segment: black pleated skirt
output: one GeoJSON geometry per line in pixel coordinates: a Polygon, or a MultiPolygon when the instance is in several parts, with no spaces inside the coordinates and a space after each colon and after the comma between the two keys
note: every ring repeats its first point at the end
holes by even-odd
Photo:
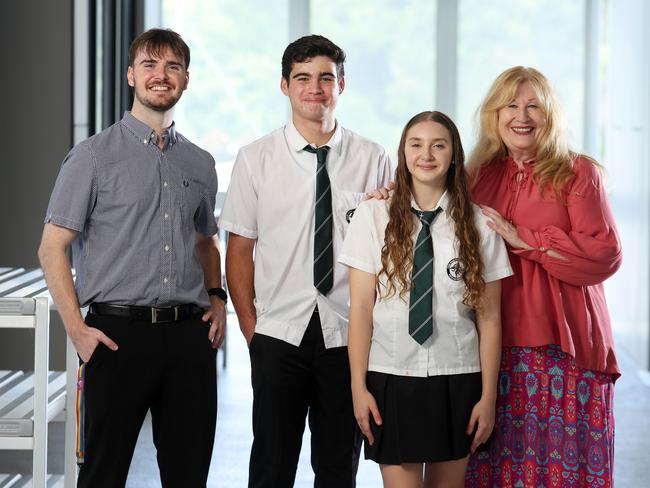
{"type": "Polygon", "coordinates": [[[381,464],[423,463],[447,461],[461,459],[469,454],[473,435],[467,435],[466,431],[473,407],[480,400],[482,388],[481,373],[474,373],[425,377],[414,377],[400,376],[370,371],[367,375],[367,387],[376,400],[383,422],[381,426],[377,426],[371,418],[371,427],[376,441],[372,446],[364,439],[366,459],[371,459],[381,464]]]}

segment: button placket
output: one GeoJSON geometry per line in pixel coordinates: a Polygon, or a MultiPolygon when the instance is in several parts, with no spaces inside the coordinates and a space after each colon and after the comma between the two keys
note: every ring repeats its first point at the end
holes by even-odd
{"type": "Polygon", "coordinates": [[[159,151],[159,159],[161,182],[161,194],[162,240],[161,247],[163,251],[161,256],[162,270],[161,300],[167,301],[171,298],[173,278],[172,275],[172,253],[170,253],[172,240],[172,223],[170,218],[172,210],[172,187],[170,183],[169,165],[163,151],[159,151]]]}

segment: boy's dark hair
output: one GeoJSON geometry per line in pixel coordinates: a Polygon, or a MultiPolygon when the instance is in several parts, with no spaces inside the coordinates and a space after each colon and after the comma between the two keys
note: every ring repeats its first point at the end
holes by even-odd
{"type": "Polygon", "coordinates": [[[155,57],[160,57],[162,53],[166,48],[170,48],[173,53],[184,61],[185,65],[185,69],[189,69],[190,59],[190,50],[179,34],[169,29],[152,28],[139,35],[132,43],[129,49],[129,66],[133,66],[137,54],[142,50],[149,55],[155,57]]]}
{"type": "Polygon", "coordinates": [[[292,68],[295,63],[300,63],[317,56],[324,56],[328,57],[336,64],[337,70],[337,76],[339,79],[344,77],[344,64],[346,56],[344,51],[327,38],[319,35],[309,35],[300,38],[294,41],[287,46],[282,57],[282,76],[289,84],[289,78],[292,68]]]}

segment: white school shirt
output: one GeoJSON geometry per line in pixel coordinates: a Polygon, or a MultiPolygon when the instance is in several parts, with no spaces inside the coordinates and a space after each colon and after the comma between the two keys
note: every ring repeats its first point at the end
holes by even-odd
{"type": "MultiPolygon", "coordinates": [[[[437,204],[442,209],[431,226],[434,254],[434,279],[433,308],[435,320],[433,335],[421,345],[410,336],[408,323],[409,311],[409,291],[402,300],[397,292],[387,300],[377,295],[373,311],[373,330],[367,370],[397,375],[420,377],[478,372],[480,368],[478,337],[473,310],[462,303],[465,287],[457,267],[457,243],[454,232],[454,224],[447,212],[449,198],[446,192],[437,204]]],[[[381,250],[384,244],[385,229],[389,219],[390,199],[364,201],[356,211],[339,257],[339,263],[376,275],[381,271],[381,250]]],[[[510,276],[512,271],[503,239],[486,226],[487,217],[474,205],[476,226],[480,236],[480,251],[484,267],[483,276],[486,283],[510,276]]],[[[417,223],[412,238],[415,244],[422,225],[414,214],[417,223]]],[[[378,289],[385,290],[386,278],[382,273],[378,289]]],[[[413,200],[413,207],[419,209],[413,200]]]]}
{"type": "Polygon", "coordinates": [[[347,346],[348,306],[349,302],[348,269],[336,260],[349,224],[350,216],[368,192],[387,185],[391,178],[390,160],[384,148],[344,128],[337,122],[335,133],[325,145],[330,147],[326,164],[332,191],[334,273],[333,288],[325,297],[313,286],[313,248],[315,191],[317,162],[316,155],[303,150],[308,143],[291,123],[240,149],[234,165],[230,184],[218,225],[229,232],[256,240],[254,263],[255,306],[257,315],[255,332],[277,338],[296,346],[300,343],[317,304],[326,348],[347,346]]]}

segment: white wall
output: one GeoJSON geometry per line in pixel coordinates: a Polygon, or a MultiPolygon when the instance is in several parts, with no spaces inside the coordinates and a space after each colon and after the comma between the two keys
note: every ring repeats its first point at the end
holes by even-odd
{"type": "Polygon", "coordinates": [[[605,140],[605,162],[608,174],[611,200],[623,240],[624,260],[621,270],[608,282],[608,297],[618,345],[630,353],[641,367],[650,369],[650,328],[649,323],[650,259],[650,87],[650,35],[647,28],[650,23],[650,4],[644,0],[610,0],[607,98],[605,140]]]}

